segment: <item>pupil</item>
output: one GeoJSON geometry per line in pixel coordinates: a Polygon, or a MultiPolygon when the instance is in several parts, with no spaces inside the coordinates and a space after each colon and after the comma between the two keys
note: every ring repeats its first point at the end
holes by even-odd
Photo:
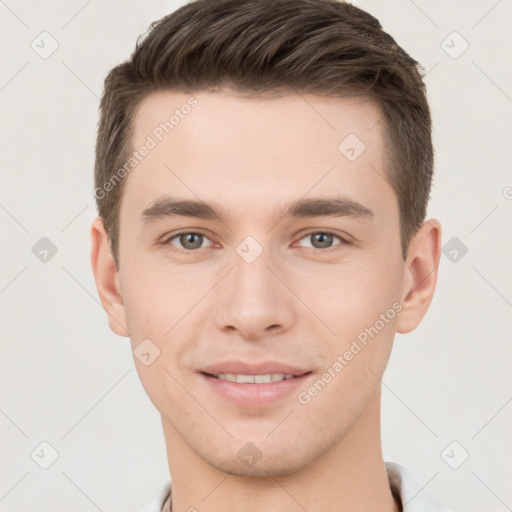
{"type": "Polygon", "coordinates": [[[324,233],[318,233],[313,236],[317,239],[320,238],[320,246],[323,247],[327,247],[332,243],[332,239],[333,235],[328,234],[324,233]],[[322,242],[322,238],[324,239],[322,242]]]}
{"type": "Polygon", "coordinates": [[[181,236],[181,240],[180,240],[184,247],[189,249],[193,249],[197,248],[201,246],[201,238],[199,237],[203,236],[196,233],[189,233],[191,234],[186,234],[181,236]],[[192,246],[193,247],[191,247],[187,245],[189,240],[192,240],[192,246]],[[193,237],[196,237],[196,243],[193,242],[193,237]]]}

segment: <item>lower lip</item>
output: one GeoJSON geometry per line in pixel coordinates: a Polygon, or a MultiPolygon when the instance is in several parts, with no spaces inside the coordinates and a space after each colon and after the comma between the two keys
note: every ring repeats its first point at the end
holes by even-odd
{"type": "Polygon", "coordinates": [[[309,373],[300,376],[269,383],[238,383],[220,379],[201,372],[200,376],[210,385],[212,389],[222,397],[242,407],[263,407],[269,405],[290,393],[300,387],[305,385],[305,381],[313,374],[309,373]]]}

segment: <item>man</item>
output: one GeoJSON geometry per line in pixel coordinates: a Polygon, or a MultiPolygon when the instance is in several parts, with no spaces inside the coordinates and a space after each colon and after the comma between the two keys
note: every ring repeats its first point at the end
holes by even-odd
{"type": "Polygon", "coordinates": [[[430,112],[418,64],[385,33],[375,18],[352,5],[334,0],[197,0],[154,23],[129,60],[113,69],[106,78],[96,147],[95,192],[100,216],[92,223],[92,264],[98,291],[113,332],[130,338],[141,383],[161,415],[172,485],[166,484],[152,506],[165,512],[202,511],[443,511],[400,464],[383,461],[380,434],[381,381],[396,333],[410,333],[424,317],[434,295],[441,244],[441,225],[436,219],[425,220],[433,170],[430,112]]]}

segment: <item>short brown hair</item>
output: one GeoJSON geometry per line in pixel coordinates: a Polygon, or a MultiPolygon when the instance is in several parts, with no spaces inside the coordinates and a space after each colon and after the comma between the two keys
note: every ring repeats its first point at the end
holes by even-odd
{"type": "Polygon", "coordinates": [[[297,92],[337,97],[353,94],[369,97],[381,108],[386,129],[384,131],[388,149],[385,176],[397,195],[399,206],[402,253],[405,260],[410,241],[425,219],[433,172],[434,154],[431,137],[431,118],[424,85],[418,62],[408,55],[383,28],[376,18],[351,4],[334,0],[194,0],[152,24],[146,36],[138,40],[130,59],[114,67],[106,77],[101,101],[95,160],[95,181],[97,206],[109,236],[113,258],[119,270],[119,212],[124,180],[106,190],[105,185],[130,156],[135,112],[142,99],[156,90],[174,90],[186,93],[228,87],[249,97],[268,96],[297,92]]]}

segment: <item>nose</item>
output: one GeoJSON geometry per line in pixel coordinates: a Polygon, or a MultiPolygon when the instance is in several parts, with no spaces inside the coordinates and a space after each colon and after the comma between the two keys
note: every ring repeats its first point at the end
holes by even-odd
{"type": "Polygon", "coordinates": [[[267,251],[263,251],[253,262],[250,258],[244,258],[243,251],[234,255],[231,270],[216,288],[216,294],[215,321],[217,328],[225,332],[236,332],[240,337],[255,341],[283,332],[291,328],[297,320],[297,299],[289,289],[293,289],[293,284],[286,282],[289,278],[281,265],[267,251]]]}

